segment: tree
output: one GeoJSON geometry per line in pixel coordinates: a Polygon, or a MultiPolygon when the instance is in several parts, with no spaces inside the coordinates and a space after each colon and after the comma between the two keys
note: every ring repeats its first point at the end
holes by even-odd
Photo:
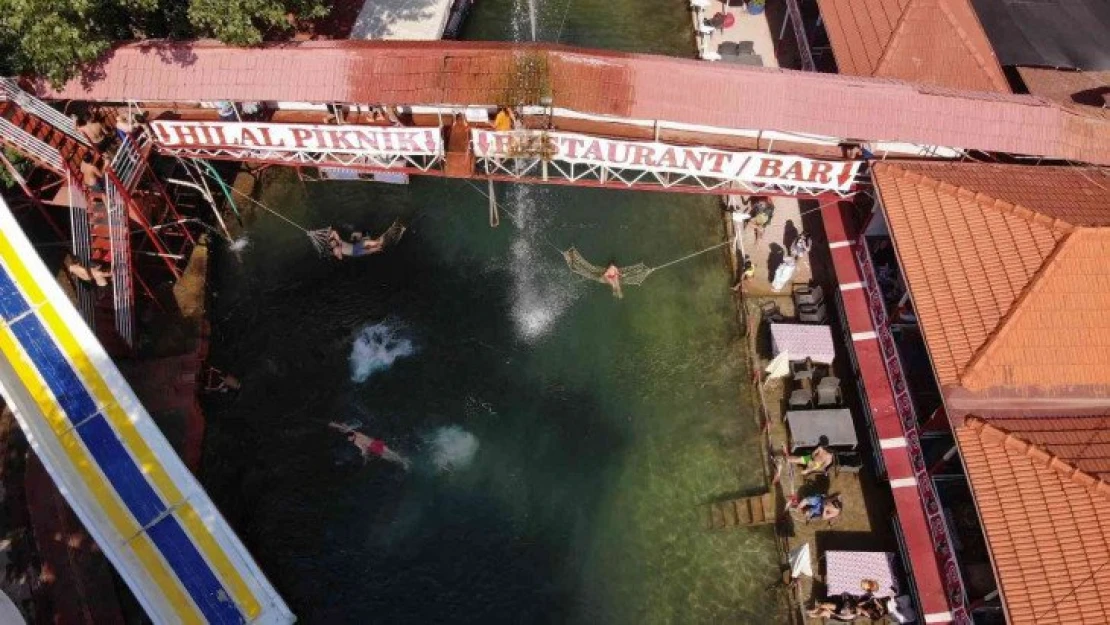
{"type": "Polygon", "coordinates": [[[321,18],[328,13],[328,7],[320,0],[191,0],[188,14],[191,22],[199,31],[207,33],[226,43],[238,45],[252,45],[260,42],[269,35],[290,32],[293,27],[292,15],[299,19],[308,20],[321,18]]]}
{"type": "Polygon", "coordinates": [[[292,16],[301,19],[317,19],[327,14],[326,0],[0,0],[0,71],[5,74],[30,73],[44,76],[57,85],[72,77],[83,67],[93,62],[116,41],[149,38],[191,38],[213,36],[228,44],[249,45],[289,35],[293,28],[292,16]]]}

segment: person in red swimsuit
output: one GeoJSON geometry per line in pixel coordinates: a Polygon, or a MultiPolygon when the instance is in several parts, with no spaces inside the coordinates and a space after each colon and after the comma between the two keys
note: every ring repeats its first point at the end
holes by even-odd
{"type": "Polygon", "coordinates": [[[401,465],[407,470],[410,464],[409,460],[389,448],[382,440],[368,436],[340,424],[330,423],[331,427],[346,432],[346,437],[360,452],[364,460],[368,460],[371,456],[378,457],[401,465]]]}

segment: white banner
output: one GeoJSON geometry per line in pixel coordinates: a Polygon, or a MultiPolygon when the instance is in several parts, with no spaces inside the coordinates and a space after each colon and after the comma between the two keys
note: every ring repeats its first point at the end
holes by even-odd
{"type": "Polygon", "coordinates": [[[341,125],[327,125],[233,122],[168,121],[158,120],[151,123],[156,143],[167,148],[219,149],[224,148],[282,152],[336,153],[373,156],[437,156],[443,153],[442,133],[439,128],[408,128],[341,125]]]}
{"type": "Polygon", "coordinates": [[[472,129],[472,145],[476,158],[531,158],[542,157],[548,160],[621,169],[672,173],[765,185],[804,188],[811,191],[850,191],[860,165],[859,161],[823,161],[788,155],[753,152],[730,152],[702,147],[692,147],[601,138],[581,134],[529,130],[500,132],[472,129]]]}

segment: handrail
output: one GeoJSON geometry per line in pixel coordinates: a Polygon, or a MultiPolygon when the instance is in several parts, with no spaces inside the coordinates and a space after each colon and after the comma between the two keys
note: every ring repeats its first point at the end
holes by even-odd
{"type": "Polygon", "coordinates": [[[142,172],[143,152],[145,148],[150,142],[150,137],[143,132],[138,134],[126,137],[111,162],[111,167],[126,189],[132,189],[142,172]]]}
{"type": "Polygon", "coordinates": [[[107,210],[111,256],[111,264],[113,303],[115,314],[115,327],[120,336],[129,347],[134,347],[134,316],[133,307],[134,295],[131,277],[131,257],[129,224],[126,204],[121,196],[117,179],[106,177],[106,188],[107,210]]]}
{"type": "Polygon", "coordinates": [[[87,137],[77,129],[74,120],[55,109],[45,102],[33,96],[20,88],[16,79],[8,77],[0,77],[0,99],[5,99],[13,102],[25,111],[33,114],[82,144],[91,147],[91,143],[87,137]]]}
{"type": "MultiPolygon", "coordinates": [[[[66,176],[69,189],[67,194],[71,227],[71,251],[75,258],[85,267],[91,269],[91,242],[89,218],[86,208],[75,203],[73,194],[81,190],[81,184],[71,172],[66,176]]],[[[73,280],[77,297],[78,309],[90,330],[95,333],[96,326],[95,303],[95,294],[93,286],[81,280],[73,280]]]]}
{"type": "Polygon", "coordinates": [[[57,149],[28,133],[5,118],[0,117],[0,140],[6,141],[39,161],[61,175],[66,172],[61,155],[57,149]]]}
{"type": "Polygon", "coordinates": [[[801,64],[803,71],[816,71],[812,53],[804,26],[798,0],[786,0],[786,7],[799,50],[801,64]]]}

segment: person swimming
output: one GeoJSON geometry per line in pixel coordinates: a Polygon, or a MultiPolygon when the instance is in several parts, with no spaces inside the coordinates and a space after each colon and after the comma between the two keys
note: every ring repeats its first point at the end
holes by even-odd
{"type": "Polygon", "coordinates": [[[341,260],[347,257],[358,257],[383,252],[389,243],[396,243],[404,233],[406,227],[397,220],[390,227],[377,238],[366,237],[363,232],[356,231],[351,234],[349,241],[344,241],[335,229],[331,228],[328,232],[328,242],[332,253],[336,258],[341,260]]]}
{"type": "Polygon", "coordinates": [[[614,297],[623,298],[620,281],[621,277],[621,273],[616,264],[611,262],[606,268],[601,278],[612,288],[614,297]]]}
{"type": "Polygon", "coordinates": [[[361,433],[346,425],[331,422],[328,426],[346,433],[346,439],[360,451],[364,462],[375,456],[400,465],[407,471],[410,466],[410,462],[407,458],[392,450],[381,440],[361,433]]]}

